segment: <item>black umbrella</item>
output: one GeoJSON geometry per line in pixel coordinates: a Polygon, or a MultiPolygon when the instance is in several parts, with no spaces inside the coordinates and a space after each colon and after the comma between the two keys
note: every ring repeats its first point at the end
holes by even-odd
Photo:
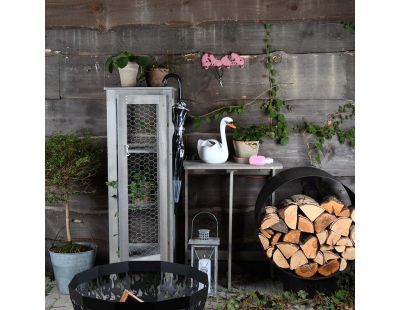
{"type": "Polygon", "coordinates": [[[183,137],[184,133],[184,125],[188,110],[185,103],[181,100],[182,82],[181,78],[176,74],[171,73],[166,75],[163,80],[163,84],[166,85],[169,78],[173,78],[177,80],[178,84],[178,95],[177,102],[173,105],[172,112],[172,120],[174,124],[175,128],[172,141],[173,145],[173,178],[174,200],[177,204],[179,201],[181,186],[181,178],[183,167],[183,162],[185,154],[183,137]]]}

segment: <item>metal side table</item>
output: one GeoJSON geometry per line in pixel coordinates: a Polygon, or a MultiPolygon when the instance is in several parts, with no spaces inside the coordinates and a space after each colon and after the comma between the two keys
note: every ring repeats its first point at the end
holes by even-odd
{"type": "Polygon", "coordinates": [[[221,164],[210,164],[199,161],[184,161],[185,177],[185,255],[185,262],[187,262],[188,232],[188,208],[189,203],[188,199],[189,185],[189,173],[194,174],[201,172],[203,174],[212,174],[218,171],[224,171],[228,174],[230,179],[229,184],[229,219],[228,223],[229,227],[228,238],[228,290],[231,290],[231,280],[232,258],[232,228],[233,206],[233,177],[236,172],[240,172],[240,175],[255,175],[253,174],[262,175],[269,175],[274,176],[277,169],[283,169],[283,165],[275,160],[272,164],[266,164],[262,166],[255,166],[247,164],[239,164],[231,161],[221,164]]]}

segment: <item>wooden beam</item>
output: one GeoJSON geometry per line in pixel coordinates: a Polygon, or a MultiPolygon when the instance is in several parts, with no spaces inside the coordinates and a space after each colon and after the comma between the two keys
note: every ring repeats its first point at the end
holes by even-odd
{"type": "MultiPolygon", "coordinates": [[[[226,23],[214,23],[188,28],[171,28],[166,26],[150,25],[141,26],[135,25],[119,27],[111,31],[103,32],[91,29],[74,28],[62,29],[48,29],[45,33],[46,38],[45,47],[50,51],[70,55],[105,55],[114,53],[120,50],[128,50],[140,55],[185,54],[206,51],[218,54],[230,51],[235,51],[241,54],[251,55],[264,53],[265,45],[265,29],[262,23],[244,23],[228,22],[226,23]]],[[[354,51],[355,37],[354,33],[344,28],[340,21],[297,21],[293,22],[273,22],[270,34],[270,40],[274,51],[284,51],[288,53],[323,53],[347,51],[354,51]]]]}
{"type": "Polygon", "coordinates": [[[354,19],[355,9],[353,0],[333,0],[329,1],[309,0],[300,0],[296,1],[288,0],[250,0],[246,1],[234,0],[213,1],[215,0],[191,1],[174,0],[166,1],[157,0],[141,1],[109,0],[97,0],[93,1],[79,0],[46,0],[45,14],[46,28],[59,27],[80,27],[105,30],[124,25],[147,25],[151,24],[160,25],[166,25],[170,27],[188,27],[217,21],[226,22],[230,21],[241,22],[264,22],[290,20],[343,20],[354,19]]]}

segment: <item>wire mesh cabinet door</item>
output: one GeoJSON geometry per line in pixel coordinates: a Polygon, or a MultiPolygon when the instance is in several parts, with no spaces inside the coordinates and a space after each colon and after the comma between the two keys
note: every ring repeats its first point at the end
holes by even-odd
{"type": "Polygon", "coordinates": [[[116,119],[108,121],[108,153],[109,181],[117,179],[117,187],[109,187],[109,210],[110,262],[133,260],[156,260],[173,261],[173,230],[174,224],[173,213],[173,200],[172,189],[170,180],[172,164],[171,153],[171,142],[173,129],[171,115],[171,107],[173,103],[174,90],[170,88],[133,88],[107,89],[107,109],[108,117],[116,119]]]}
{"type": "Polygon", "coordinates": [[[124,95],[117,98],[118,148],[118,168],[119,182],[118,186],[119,208],[119,245],[121,260],[135,260],[139,259],[148,260],[165,260],[168,231],[167,230],[167,168],[168,164],[167,159],[167,104],[165,96],[149,95],[124,95]]]}

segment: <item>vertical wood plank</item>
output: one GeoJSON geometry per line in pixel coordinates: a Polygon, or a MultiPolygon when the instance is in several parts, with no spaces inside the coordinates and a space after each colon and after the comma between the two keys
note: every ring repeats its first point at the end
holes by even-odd
{"type": "MultiPolygon", "coordinates": [[[[118,173],[117,164],[118,160],[117,135],[117,98],[114,91],[107,90],[107,134],[108,182],[116,181],[118,185],[118,173]]],[[[119,262],[119,248],[118,241],[119,237],[118,220],[119,215],[118,212],[118,188],[114,188],[108,185],[108,212],[109,234],[109,257],[110,263],[119,262]]]]}

